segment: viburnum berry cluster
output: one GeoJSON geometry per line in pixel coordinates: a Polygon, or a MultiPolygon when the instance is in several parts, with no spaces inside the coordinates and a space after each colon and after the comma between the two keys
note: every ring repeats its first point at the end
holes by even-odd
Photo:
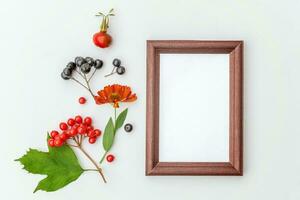
{"type": "Polygon", "coordinates": [[[48,141],[49,146],[54,147],[60,147],[66,143],[69,141],[67,140],[73,140],[76,144],[80,146],[85,138],[88,138],[88,142],[93,145],[97,140],[97,138],[101,136],[101,130],[97,129],[95,129],[92,125],[92,118],[90,117],[81,118],[83,117],[79,115],[74,118],[71,118],[66,121],[68,122],[62,122],[59,124],[60,132],[56,130],[51,131],[50,133],[50,137],[48,141]]]}

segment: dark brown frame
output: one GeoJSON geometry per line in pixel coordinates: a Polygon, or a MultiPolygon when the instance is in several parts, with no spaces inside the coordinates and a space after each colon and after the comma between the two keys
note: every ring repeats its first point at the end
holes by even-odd
{"type": "Polygon", "coordinates": [[[243,138],[242,134],[243,116],[243,41],[204,41],[160,40],[149,40],[147,43],[147,109],[146,132],[146,175],[232,175],[242,176],[243,172],[243,138]],[[224,54],[230,54],[230,61],[229,65],[230,69],[230,82],[229,84],[230,90],[229,111],[230,109],[229,124],[229,162],[159,162],[159,97],[160,63],[160,53],[175,53],[224,54]]]}

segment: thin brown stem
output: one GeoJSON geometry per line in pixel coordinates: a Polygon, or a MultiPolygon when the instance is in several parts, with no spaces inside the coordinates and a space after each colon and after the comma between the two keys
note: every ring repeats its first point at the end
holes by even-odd
{"type": "Polygon", "coordinates": [[[80,135],[79,139],[80,147],[82,144],[82,142],[85,136],[81,135],[80,135]]]}
{"type": "Polygon", "coordinates": [[[77,145],[73,145],[68,143],[69,146],[76,147],[77,149],[78,146],[77,145]]]}
{"type": "Polygon", "coordinates": [[[83,78],[84,78],[83,74],[79,71],[76,69],[75,68],[75,72],[76,72],[83,78]]]}
{"type": "Polygon", "coordinates": [[[91,76],[89,77],[88,81],[89,83],[91,79],[94,75],[97,70],[98,69],[94,69],[94,70],[91,76]]]}
{"type": "Polygon", "coordinates": [[[88,90],[88,88],[78,80],[72,77],[71,76],[71,80],[75,81],[76,82],[86,89],[88,90]]]}
{"type": "Polygon", "coordinates": [[[95,96],[92,91],[88,80],[85,74],[84,75],[84,79],[87,85],[88,90],[93,97],[94,99],[95,96]]]}
{"type": "Polygon", "coordinates": [[[116,67],[114,66],[112,71],[110,71],[112,72],[104,76],[105,77],[107,77],[113,75],[115,72],[114,71],[116,67]]]}
{"type": "Polygon", "coordinates": [[[93,164],[96,168],[97,170],[100,174],[104,182],[104,183],[108,183],[107,182],[102,171],[102,169],[101,169],[93,158],[78,144],[80,143],[77,143],[79,151],[80,149],[81,151],[93,164]]]}
{"type": "Polygon", "coordinates": [[[96,169],[84,169],[84,171],[99,171],[96,169]]]}
{"type": "Polygon", "coordinates": [[[77,138],[75,137],[72,138],[77,145],[78,143],[77,138]]]}

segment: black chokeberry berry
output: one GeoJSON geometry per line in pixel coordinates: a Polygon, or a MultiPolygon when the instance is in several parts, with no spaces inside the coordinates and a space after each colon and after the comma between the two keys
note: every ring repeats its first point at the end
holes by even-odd
{"type": "Polygon", "coordinates": [[[82,57],[76,57],[75,60],[76,65],[79,67],[83,64],[86,63],[85,59],[82,57]]]}
{"type": "Polygon", "coordinates": [[[70,68],[68,69],[74,70],[76,68],[76,64],[73,62],[69,62],[66,67],[66,68],[70,68]]]}
{"type": "Polygon", "coordinates": [[[102,68],[103,64],[103,61],[99,59],[96,59],[94,63],[94,68],[96,69],[98,69],[102,68]]]}
{"type": "Polygon", "coordinates": [[[125,73],[125,67],[121,66],[117,68],[116,71],[119,75],[121,75],[125,73]]]}
{"type": "Polygon", "coordinates": [[[87,63],[83,63],[85,64],[82,64],[80,68],[83,73],[86,74],[90,72],[91,68],[91,66],[87,63]]]}
{"type": "Polygon", "coordinates": [[[120,67],[121,63],[121,60],[116,58],[115,58],[112,63],[115,67],[120,67]]]}
{"type": "Polygon", "coordinates": [[[85,60],[90,66],[93,66],[95,62],[93,58],[89,57],[86,57],[85,60]]]}
{"type": "Polygon", "coordinates": [[[70,77],[72,74],[72,70],[70,68],[66,67],[63,71],[63,72],[65,75],[70,77]]]}
{"type": "Polygon", "coordinates": [[[71,77],[64,74],[64,71],[63,73],[62,71],[61,76],[64,80],[69,80],[71,77]]]}
{"type": "Polygon", "coordinates": [[[126,124],[124,127],[124,129],[126,132],[130,132],[134,129],[133,128],[132,124],[128,124],[130,123],[126,124]]]}

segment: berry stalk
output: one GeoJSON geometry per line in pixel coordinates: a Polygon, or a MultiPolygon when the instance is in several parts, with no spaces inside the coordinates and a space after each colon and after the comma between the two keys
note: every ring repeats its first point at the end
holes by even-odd
{"type": "Polygon", "coordinates": [[[104,182],[104,183],[108,183],[107,182],[101,168],[100,168],[95,160],[82,148],[80,143],[77,141],[75,141],[78,146],[76,146],[87,158],[91,161],[96,168],[99,173],[101,176],[104,182]]]}

